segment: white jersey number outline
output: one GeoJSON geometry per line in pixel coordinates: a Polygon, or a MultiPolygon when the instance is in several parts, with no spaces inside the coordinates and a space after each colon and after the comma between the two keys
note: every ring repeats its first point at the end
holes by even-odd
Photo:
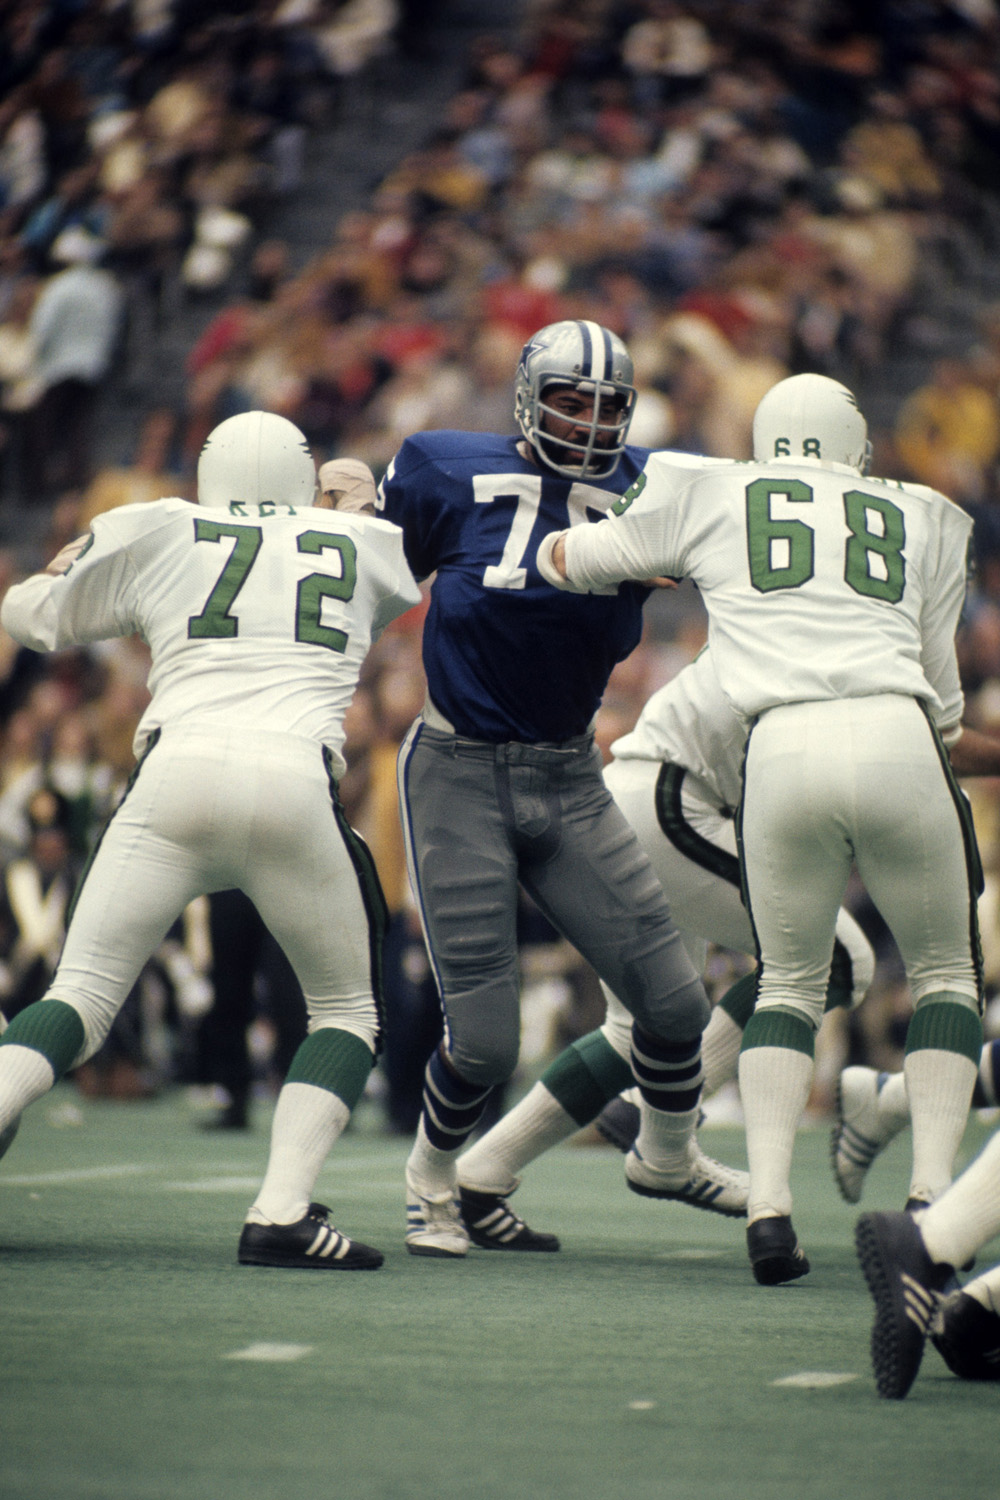
{"type": "MultiPolygon", "coordinates": [[[[482,580],[483,587],[498,589],[525,589],[527,579],[526,554],[541,504],[542,475],[505,474],[481,474],[473,476],[474,502],[480,505],[503,500],[516,502],[500,562],[485,567],[482,580]]],[[[587,509],[605,514],[620,497],[606,491],[575,481],[568,492],[567,505],[570,527],[588,522],[587,509]]],[[[598,591],[614,594],[617,588],[598,591]]]]}

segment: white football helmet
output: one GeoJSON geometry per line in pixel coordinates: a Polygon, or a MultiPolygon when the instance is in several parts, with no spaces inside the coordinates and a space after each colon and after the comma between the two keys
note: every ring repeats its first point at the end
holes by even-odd
{"type": "Polygon", "coordinates": [[[263,411],[249,411],[226,419],[209,433],[199,458],[197,472],[197,496],[199,504],[207,506],[227,506],[233,501],[255,506],[265,503],[311,506],[315,501],[317,481],[315,465],[303,433],[290,421],[279,415],[263,411]]]}
{"type": "Polygon", "coordinates": [[[871,451],[866,422],[851,391],[830,377],[805,372],[782,380],[768,391],[757,406],[753,421],[753,446],[755,462],[767,462],[783,458],[806,459],[823,464],[840,463],[866,473],[871,451]]]}
{"type": "Polygon", "coordinates": [[[637,394],[633,381],[633,361],[624,343],[606,327],[591,321],[567,320],[548,325],[535,333],[522,349],[515,382],[515,416],[523,435],[541,462],[556,472],[572,479],[597,479],[609,477],[617,467],[624,449],[637,394]],[[570,443],[544,430],[543,420],[547,415],[564,422],[566,418],[543,402],[544,392],[552,387],[571,388],[595,400],[586,443],[570,443]],[[610,396],[617,402],[614,422],[599,421],[601,400],[610,396]]]}

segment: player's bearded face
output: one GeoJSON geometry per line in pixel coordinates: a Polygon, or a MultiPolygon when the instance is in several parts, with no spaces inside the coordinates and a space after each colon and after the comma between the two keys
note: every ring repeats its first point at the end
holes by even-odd
{"type": "MultiPolygon", "coordinates": [[[[543,414],[541,423],[544,433],[557,440],[553,445],[559,460],[564,463],[583,462],[590,442],[595,416],[595,397],[573,388],[567,387],[544,391],[542,397],[543,414]]],[[[602,396],[597,408],[598,428],[592,441],[595,448],[604,450],[617,446],[622,418],[622,403],[616,396],[602,396]]]]}

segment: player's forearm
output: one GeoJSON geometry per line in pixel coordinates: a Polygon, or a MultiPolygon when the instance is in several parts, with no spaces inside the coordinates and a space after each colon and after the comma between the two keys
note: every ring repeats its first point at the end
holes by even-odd
{"type": "Polygon", "coordinates": [[[595,523],[576,527],[546,536],[538,550],[537,564],[543,577],[556,587],[573,592],[601,592],[628,579],[640,579],[651,576],[656,570],[645,566],[645,561],[636,554],[621,534],[622,528],[609,519],[595,523]]]}

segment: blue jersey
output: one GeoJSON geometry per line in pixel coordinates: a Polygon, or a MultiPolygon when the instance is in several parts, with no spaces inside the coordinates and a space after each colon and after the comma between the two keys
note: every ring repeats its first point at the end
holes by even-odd
{"type": "Polygon", "coordinates": [[[574,595],[557,590],[543,580],[534,564],[538,545],[547,533],[602,516],[641,472],[649,452],[630,447],[609,480],[575,482],[521,457],[516,437],[454,431],[420,433],[404,442],[379,487],[379,506],[386,518],[403,528],[406,558],[418,579],[435,574],[423,635],[423,660],[431,700],[460,736],[488,741],[561,742],[586,733],[597,710],[613,667],[637,646],[642,632],[642,607],[649,590],[627,583],[602,595],[574,595]]]}

